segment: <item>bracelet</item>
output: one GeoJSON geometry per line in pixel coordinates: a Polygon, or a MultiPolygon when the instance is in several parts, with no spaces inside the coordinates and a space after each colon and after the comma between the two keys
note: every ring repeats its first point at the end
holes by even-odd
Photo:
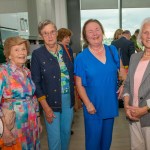
{"type": "Polygon", "coordinates": [[[39,117],[40,117],[40,115],[36,116],[39,117]]]}

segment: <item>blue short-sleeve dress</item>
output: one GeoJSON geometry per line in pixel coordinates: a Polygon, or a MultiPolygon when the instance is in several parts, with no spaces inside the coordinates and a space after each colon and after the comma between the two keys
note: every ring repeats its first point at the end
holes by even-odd
{"type": "Polygon", "coordinates": [[[96,113],[94,115],[90,115],[87,111],[84,105],[83,109],[84,107],[84,117],[87,118],[96,119],[100,118],[102,119],[113,118],[117,116],[118,116],[118,108],[117,89],[117,70],[119,69],[120,65],[120,61],[119,56],[117,50],[114,46],[110,46],[104,45],[105,49],[106,59],[106,63],[104,64],[100,61],[90,52],[89,48],[84,49],[76,58],[75,61],[75,69],[74,71],[75,75],[80,77],[82,81],[82,85],[83,85],[90,100],[92,102],[96,109],[96,113]]]}

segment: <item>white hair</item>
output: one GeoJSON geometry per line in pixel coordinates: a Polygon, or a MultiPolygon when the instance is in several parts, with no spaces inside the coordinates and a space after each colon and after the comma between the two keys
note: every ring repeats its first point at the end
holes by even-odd
{"type": "Polygon", "coordinates": [[[149,17],[147,18],[146,18],[142,21],[139,34],[138,35],[137,40],[139,43],[139,44],[143,45],[141,38],[143,30],[143,26],[147,23],[150,23],[150,17],[149,17]]]}

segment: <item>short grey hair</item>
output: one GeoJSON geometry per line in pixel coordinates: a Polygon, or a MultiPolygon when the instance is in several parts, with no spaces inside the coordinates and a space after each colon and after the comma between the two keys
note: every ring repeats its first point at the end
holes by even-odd
{"type": "Polygon", "coordinates": [[[131,36],[131,32],[129,30],[125,30],[121,33],[124,34],[130,34],[131,36]]]}
{"type": "Polygon", "coordinates": [[[146,18],[142,21],[139,33],[137,39],[137,40],[139,43],[139,44],[143,45],[141,38],[143,30],[143,26],[147,23],[150,23],[150,17],[149,17],[147,18],[146,18]]]}
{"type": "Polygon", "coordinates": [[[38,31],[41,36],[41,30],[46,26],[50,24],[53,25],[56,30],[57,30],[57,27],[56,26],[52,21],[48,20],[43,20],[45,21],[41,21],[38,26],[38,31]]]}

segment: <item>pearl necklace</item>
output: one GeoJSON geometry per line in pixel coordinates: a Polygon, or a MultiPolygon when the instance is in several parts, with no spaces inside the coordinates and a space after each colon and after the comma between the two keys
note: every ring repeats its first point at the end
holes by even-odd
{"type": "Polygon", "coordinates": [[[103,55],[105,51],[104,49],[104,45],[102,50],[98,49],[99,50],[93,50],[93,49],[89,47],[89,49],[92,53],[96,54],[103,55]]]}

